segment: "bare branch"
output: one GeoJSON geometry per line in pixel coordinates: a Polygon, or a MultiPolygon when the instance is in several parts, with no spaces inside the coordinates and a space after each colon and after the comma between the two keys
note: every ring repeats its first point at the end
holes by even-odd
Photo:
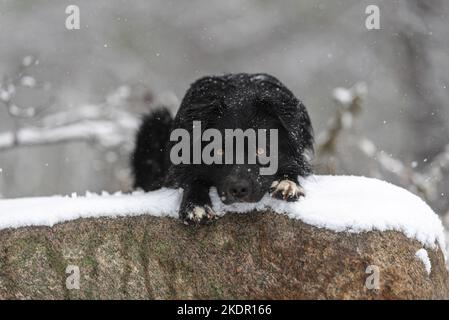
{"type": "Polygon", "coordinates": [[[54,101],[53,97],[47,106],[20,107],[14,103],[17,87],[39,88],[45,88],[47,84],[42,84],[30,76],[26,74],[26,70],[38,62],[33,57],[29,56],[23,59],[16,76],[12,77],[6,77],[4,81],[0,83],[0,101],[4,104],[9,115],[14,122],[14,129],[9,132],[0,133],[0,151],[18,147],[52,144],[73,141],[84,141],[97,144],[106,148],[120,147],[125,144],[131,145],[132,136],[139,123],[137,116],[126,111],[127,100],[130,94],[130,87],[122,86],[107,96],[104,102],[97,105],[85,105],[77,108],[67,109],[47,115],[42,112],[53,106],[54,101]],[[19,119],[29,119],[33,121],[33,126],[25,126],[19,119]]]}
{"type": "MultiPolygon", "coordinates": [[[[406,164],[383,151],[378,149],[374,143],[368,138],[353,135],[349,137],[354,141],[354,145],[364,153],[368,157],[374,160],[384,170],[397,177],[402,185],[426,199],[430,201],[435,200],[438,195],[438,183],[442,181],[444,177],[444,173],[449,171],[449,144],[420,173],[412,166],[406,164]]],[[[357,84],[350,89],[336,88],[332,94],[337,105],[337,110],[326,131],[318,137],[317,157],[320,163],[325,163],[327,173],[336,173],[338,156],[337,148],[342,134],[352,128],[356,117],[362,109],[363,105],[363,99],[366,93],[366,88],[364,84],[357,84]]]]}
{"type": "Polygon", "coordinates": [[[447,144],[442,152],[437,155],[423,171],[424,175],[433,181],[434,183],[439,182],[443,179],[445,172],[449,172],[449,144],[447,144]]]}
{"type": "Polygon", "coordinates": [[[430,199],[434,191],[434,186],[428,183],[426,176],[413,170],[413,168],[406,165],[401,161],[388,154],[382,150],[379,150],[371,140],[366,138],[358,138],[356,145],[366,156],[374,160],[385,170],[398,177],[402,185],[406,186],[412,191],[421,195],[426,199],[430,199]]]}
{"type": "Polygon", "coordinates": [[[353,126],[353,119],[359,114],[362,109],[363,100],[366,93],[366,85],[363,83],[357,83],[351,89],[340,88],[336,88],[332,94],[337,105],[337,109],[336,114],[330,123],[326,131],[321,134],[318,138],[317,145],[318,143],[317,152],[318,156],[325,154],[335,154],[338,139],[343,131],[349,129],[353,126]]]}
{"type": "Polygon", "coordinates": [[[29,118],[33,118],[41,114],[45,110],[53,105],[54,101],[54,97],[50,97],[48,102],[42,105],[36,106],[21,106],[14,102],[18,88],[43,89],[47,92],[50,87],[49,83],[37,81],[35,78],[27,74],[27,70],[31,67],[38,64],[38,60],[31,56],[26,56],[19,67],[16,75],[11,77],[5,76],[2,82],[0,82],[0,103],[4,104],[9,115],[13,118],[25,119],[29,118]]]}
{"type": "Polygon", "coordinates": [[[365,83],[356,83],[351,89],[340,88],[336,88],[333,93],[334,100],[337,107],[335,116],[330,121],[327,129],[322,134],[318,136],[317,143],[316,153],[321,165],[325,165],[325,172],[328,173],[335,174],[337,169],[337,147],[340,136],[344,131],[352,128],[354,122],[354,118],[358,115],[362,109],[363,101],[367,91],[365,83]]]}
{"type": "Polygon", "coordinates": [[[88,120],[60,127],[50,128],[42,128],[36,127],[22,128],[15,132],[0,133],[0,151],[10,149],[16,147],[20,147],[42,145],[60,143],[74,141],[83,141],[100,144],[101,146],[109,148],[119,146],[125,144],[132,144],[132,136],[138,126],[137,118],[136,121],[130,122],[101,120],[91,121],[88,120]]]}
{"type": "Polygon", "coordinates": [[[406,165],[401,161],[387,154],[381,150],[379,151],[373,142],[366,138],[359,138],[357,145],[362,152],[369,157],[377,161],[381,166],[383,168],[396,176],[401,180],[401,184],[408,187],[412,191],[421,195],[427,200],[433,200],[438,196],[437,187],[438,183],[441,182],[444,177],[444,172],[449,170],[449,145],[447,145],[441,153],[437,155],[434,159],[422,172],[418,172],[411,166],[406,165]]]}

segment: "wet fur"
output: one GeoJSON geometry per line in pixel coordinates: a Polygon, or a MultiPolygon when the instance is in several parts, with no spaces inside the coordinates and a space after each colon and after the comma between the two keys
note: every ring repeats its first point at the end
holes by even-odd
{"type": "Polygon", "coordinates": [[[148,191],[162,187],[183,188],[184,192],[180,210],[180,218],[189,223],[199,223],[210,220],[214,215],[209,195],[210,187],[216,187],[219,195],[226,195],[225,189],[233,179],[247,179],[250,183],[252,193],[246,200],[250,202],[258,201],[268,191],[274,197],[288,201],[295,201],[305,194],[297,180],[298,176],[308,176],[312,171],[305,153],[313,152],[313,132],[309,116],[304,105],[275,77],[265,74],[246,74],[242,73],[219,76],[210,76],[202,78],[193,83],[187,92],[174,120],[166,109],[158,109],[144,119],[136,137],[136,148],[132,157],[132,166],[135,178],[135,187],[148,191]],[[192,133],[192,124],[196,119],[202,122],[202,132],[208,128],[215,128],[220,130],[240,128],[244,130],[248,128],[259,129],[279,129],[278,172],[271,176],[258,176],[259,165],[204,165],[173,165],[169,158],[170,149],[176,142],[169,142],[170,131],[176,128],[183,128],[192,133]]]}

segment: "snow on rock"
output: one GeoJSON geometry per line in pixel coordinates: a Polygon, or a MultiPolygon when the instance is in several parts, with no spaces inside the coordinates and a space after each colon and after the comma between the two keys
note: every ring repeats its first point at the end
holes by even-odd
{"type": "MultiPolygon", "coordinates": [[[[445,247],[443,229],[440,219],[424,201],[406,190],[383,181],[370,178],[351,176],[313,176],[299,180],[307,193],[305,197],[294,203],[274,199],[267,195],[258,203],[224,205],[219,198],[214,187],[210,193],[214,210],[221,214],[227,211],[248,212],[255,209],[261,210],[272,208],[275,212],[286,214],[291,218],[297,219],[314,226],[340,232],[361,232],[373,230],[394,230],[402,232],[407,236],[418,240],[424,245],[432,248],[438,243],[443,250],[445,247]]],[[[182,190],[162,189],[148,193],[136,192],[132,194],[96,195],[89,193],[84,196],[63,197],[59,196],[39,198],[12,199],[0,200],[0,229],[36,225],[52,226],[57,223],[80,218],[98,217],[107,216],[111,217],[148,214],[159,216],[169,216],[176,217],[182,194],[182,190]]]]}
{"type": "Polygon", "coordinates": [[[94,194],[87,192],[85,196],[80,196],[74,193],[70,196],[59,196],[35,198],[10,199],[0,200],[0,229],[21,227],[26,226],[52,226],[58,223],[80,218],[103,217],[113,217],[149,214],[157,216],[176,216],[182,194],[180,190],[166,189],[159,190],[147,193],[141,192],[135,192],[131,194],[124,194],[118,193],[111,195],[104,192],[100,195],[94,194]]]}
{"type": "MultiPolygon", "coordinates": [[[[446,240],[445,255],[448,256],[449,256],[449,231],[446,229],[445,228],[444,235],[446,240]]],[[[448,268],[449,271],[449,261],[446,261],[448,268]]]]}
{"type": "Polygon", "coordinates": [[[421,249],[419,249],[415,254],[416,257],[423,262],[426,271],[429,276],[431,272],[431,262],[428,255],[427,251],[423,248],[421,249]]]}
{"type": "Polygon", "coordinates": [[[351,232],[360,232],[374,230],[384,231],[393,230],[403,232],[407,237],[416,239],[423,244],[433,248],[437,242],[443,251],[445,247],[444,229],[440,219],[427,204],[418,197],[407,190],[381,180],[371,178],[352,176],[312,176],[305,179],[299,179],[307,194],[297,202],[286,202],[266,196],[257,204],[236,204],[226,205],[222,204],[214,189],[211,193],[215,210],[222,211],[246,212],[255,209],[261,210],[268,207],[279,213],[285,213],[290,217],[318,227],[326,228],[338,232],[344,231],[351,232]]]}

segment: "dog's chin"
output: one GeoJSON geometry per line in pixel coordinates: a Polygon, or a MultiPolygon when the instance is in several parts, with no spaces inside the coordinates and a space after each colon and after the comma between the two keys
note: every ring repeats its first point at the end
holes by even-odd
{"type": "Polygon", "coordinates": [[[263,197],[263,193],[262,195],[255,196],[242,199],[234,199],[236,198],[222,196],[221,199],[222,203],[226,205],[229,205],[239,203],[255,203],[259,202],[263,197]]]}

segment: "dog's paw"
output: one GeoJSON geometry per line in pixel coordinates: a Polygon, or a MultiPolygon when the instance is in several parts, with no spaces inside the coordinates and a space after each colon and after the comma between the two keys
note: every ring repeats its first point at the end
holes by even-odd
{"type": "Polygon", "coordinates": [[[278,199],[285,200],[290,202],[297,201],[300,197],[305,195],[304,189],[296,183],[290,180],[283,180],[279,181],[274,181],[271,186],[270,191],[271,196],[278,199]]]}
{"type": "Polygon", "coordinates": [[[183,216],[183,222],[188,225],[191,224],[203,224],[208,222],[214,219],[216,219],[216,215],[212,208],[210,206],[206,205],[204,206],[193,206],[187,210],[183,216]]]}

